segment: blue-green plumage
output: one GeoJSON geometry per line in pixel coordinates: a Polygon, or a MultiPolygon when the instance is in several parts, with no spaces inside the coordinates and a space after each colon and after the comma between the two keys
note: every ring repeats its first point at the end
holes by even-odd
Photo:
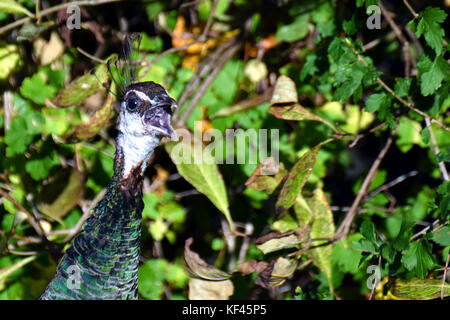
{"type": "Polygon", "coordinates": [[[143,208],[142,191],[143,174],[150,156],[158,145],[163,136],[177,137],[170,123],[171,107],[175,102],[160,85],[152,82],[145,82],[128,86],[121,104],[118,127],[117,149],[114,164],[114,173],[105,196],[94,209],[91,215],[85,222],[81,231],[64,255],[57,268],[57,272],[40,299],[137,299],[137,279],[141,216],[143,208]]]}
{"type": "MultiPolygon", "coordinates": [[[[82,229],[64,255],[58,265],[56,273],[40,299],[137,299],[139,250],[141,216],[143,208],[142,191],[143,174],[151,155],[164,135],[176,140],[176,134],[170,123],[172,106],[176,106],[175,100],[171,98],[163,87],[153,82],[133,83],[134,63],[126,63],[122,73],[126,79],[124,84],[117,83],[121,102],[117,128],[118,129],[117,148],[114,163],[114,173],[104,197],[93,210],[90,217],[84,223],[82,229]]],[[[130,55],[132,38],[127,37],[124,54],[124,60],[130,55]]]]}
{"type": "Polygon", "coordinates": [[[94,209],[91,215],[84,224],[82,230],[68,249],[58,266],[56,275],[40,299],[137,299],[137,273],[138,265],[141,215],[143,207],[142,194],[142,175],[138,166],[125,180],[121,174],[123,167],[123,161],[119,151],[115,161],[115,173],[105,196],[94,209]]]}

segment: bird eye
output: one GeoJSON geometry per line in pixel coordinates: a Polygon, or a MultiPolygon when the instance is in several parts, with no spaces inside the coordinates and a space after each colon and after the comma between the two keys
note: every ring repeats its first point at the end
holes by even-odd
{"type": "Polygon", "coordinates": [[[140,102],[137,98],[131,98],[127,100],[127,107],[129,111],[133,111],[139,106],[140,102]]]}
{"type": "Polygon", "coordinates": [[[162,105],[161,108],[167,112],[168,114],[172,115],[172,110],[171,105],[167,104],[166,105],[162,105]]]}

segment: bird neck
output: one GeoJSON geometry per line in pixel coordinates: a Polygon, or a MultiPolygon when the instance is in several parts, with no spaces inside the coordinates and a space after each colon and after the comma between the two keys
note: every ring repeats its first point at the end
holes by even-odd
{"type": "Polygon", "coordinates": [[[154,150],[160,143],[161,137],[152,134],[139,136],[129,132],[129,128],[128,129],[120,130],[117,139],[117,147],[114,166],[115,170],[114,175],[122,179],[126,179],[136,175],[142,176],[147,166],[148,161],[154,150]]]}

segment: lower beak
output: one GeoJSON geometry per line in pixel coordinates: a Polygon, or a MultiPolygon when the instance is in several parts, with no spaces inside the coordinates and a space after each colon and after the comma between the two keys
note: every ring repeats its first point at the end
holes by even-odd
{"type": "Polygon", "coordinates": [[[144,120],[146,125],[151,129],[156,131],[160,134],[169,138],[174,141],[178,141],[178,137],[176,132],[171,125],[171,109],[170,111],[171,106],[165,107],[155,107],[147,111],[144,116],[144,120]]]}

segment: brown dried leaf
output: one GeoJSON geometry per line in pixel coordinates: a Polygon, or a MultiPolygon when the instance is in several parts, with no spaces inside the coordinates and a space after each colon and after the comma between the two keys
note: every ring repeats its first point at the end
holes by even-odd
{"type": "Polygon", "coordinates": [[[282,180],[285,175],[287,171],[284,167],[283,163],[279,163],[277,167],[274,160],[271,156],[261,162],[252,174],[245,184],[248,187],[261,191],[265,191],[270,194],[273,193],[282,180]],[[274,175],[268,175],[272,173],[274,175]]]}
{"type": "Polygon", "coordinates": [[[279,257],[276,261],[274,259],[260,275],[255,283],[267,289],[270,287],[275,287],[283,284],[289,276],[290,277],[296,270],[298,264],[298,260],[294,259],[288,259],[283,257],[279,257]]]}
{"type": "Polygon", "coordinates": [[[296,87],[294,81],[287,76],[281,75],[277,80],[270,105],[269,112],[276,117],[281,119],[295,121],[318,121],[323,123],[329,127],[335,132],[337,132],[336,128],[326,120],[309,111],[298,103],[298,97],[296,87]]]}
{"type": "Polygon", "coordinates": [[[271,106],[280,104],[284,105],[289,104],[294,104],[298,102],[298,96],[296,87],[294,82],[288,77],[284,75],[280,75],[276,82],[274,91],[270,102],[271,106]]]}
{"type": "Polygon", "coordinates": [[[292,259],[287,259],[283,257],[279,257],[276,262],[273,269],[269,283],[270,286],[273,287],[278,286],[284,283],[286,279],[294,273],[296,269],[298,264],[298,260],[292,259]]]}
{"type": "Polygon", "coordinates": [[[276,251],[297,247],[308,240],[310,230],[310,226],[306,225],[297,231],[292,230],[282,233],[278,232],[278,231],[270,233],[257,239],[256,239],[255,243],[258,249],[259,249],[265,254],[276,251]]]}
{"type": "Polygon", "coordinates": [[[242,273],[243,275],[247,275],[254,272],[259,273],[263,272],[263,271],[268,267],[269,263],[265,261],[250,260],[239,264],[238,269],[238,271],[242,273]]]}
{"type": "Polygon", "coordinates": [[[186,240],[185,245],[184,257],[186,268],[191,277],[207,280],[213,281],[217,281],[226,280],[232,276],[228,273],[218,269],[202,260],[200,256],[196,253],[190,250],[190,247],[194,239],[190,238],[186,240]]]}
{"type": "Polygon", "coordinates": [[[234,291],[233,283],[229,280],[217,281],[210,281],[199,279],[191,278],[189,281],[189,291],[188,298],[191,300],[228,300],[234,291]]]}
{"type": "Polygon", "coordinates": [[[64,49],[64,45],[59,37],[57,32],[52,32],[50,38],[48,42],[42,38],[36,39],[33,44],[35,53],[39,58],[41,62],[41,65],[48,65],[56,59],[63,53],[64,49]]]}

